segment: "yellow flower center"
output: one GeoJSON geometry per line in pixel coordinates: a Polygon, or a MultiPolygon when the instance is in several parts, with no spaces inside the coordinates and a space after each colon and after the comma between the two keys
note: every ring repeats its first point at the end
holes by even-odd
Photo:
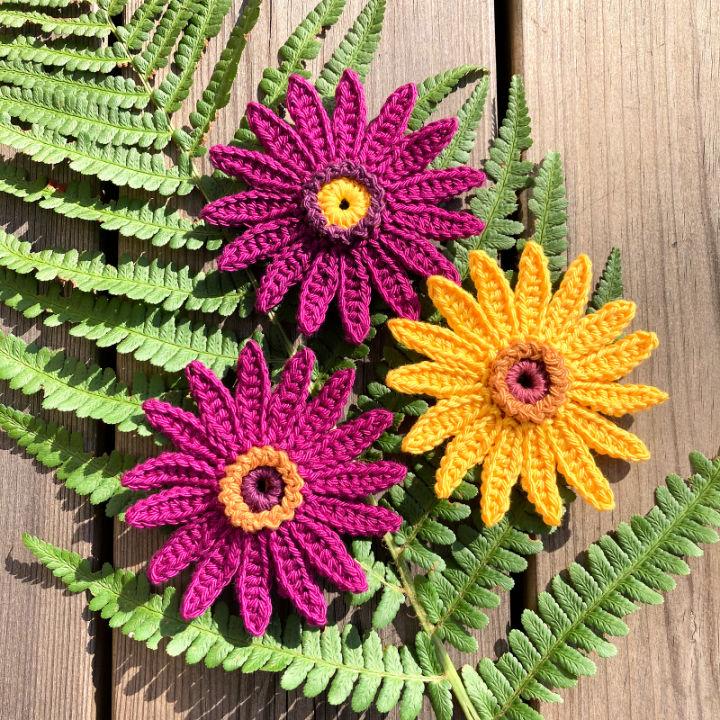
{"type": "Polygon", "coordinates": [[[347,229],[359,223],[367,214],[371,204],[371,196],[366,187],[360,182],[352,178],[344,177],[337,177],[322,185],[317,194],[318,205],[328,225],[336,226],[347,229]]]}
{"type": "Polygon", "coordinates": [[[284,451],[270,446],[252,448],[236,458],[235,462],[225,468],[226,475],[220,480],[219,500],[223,504],[225,513],[233,526],[241,528],[247,532],[255,532],[264,528],[277,529],[282,522],[292,519],[303,498],[301,491],[304,483],[295,464],[284,451]]]}

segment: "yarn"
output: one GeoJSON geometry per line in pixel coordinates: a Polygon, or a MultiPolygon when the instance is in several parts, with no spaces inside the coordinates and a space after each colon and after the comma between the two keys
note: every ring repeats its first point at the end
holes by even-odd
{"type": "Polygon", "coordinates": [[[292,124],[284,121],[268,108],[257,103],[248,104],[247,121],[265,152],[219,145],[209,150],[214,167],[243,181],[251,189],[207,204],[201,215],[207,222],[226,227],[244,227],[241,235],[226,245],[217,261],[220,271],[237,271],[260,261],[269,261],[256,296],[257,310],[266,312],[280,302],[294,285],[301,284],[297,323],[304,334],[314,334],[324,321],[331,302],[336,301],[346,339],[360,344],[370,331],[370,305],[373,287],[397,316],[418,318],[420,302],[407,273],[428,277],[437,273],[459,283],[458,271],[435,244],[480,234],[485,224],[471,213],[447,210],[437,205],[484,183],[485,173],[469,167],[432,170],[427,166],[444,150],[457,130],[457,119],[438,120],[406,135],[408,122],[418,96],[415,86],[409,83],[390,94],[377,117],[368,124],[363,84],[356,72],[346,69],[337,85],[333,115],[329,116],[314,86],[296,74],[289,78],[286,105],[292,124]]]}
{"type": "Polygon", "coordinates": [[[315,358],[310,349],[302,349],[288,360],[274,389],[260,345],[250,340],[239,354],[235,395],[202,363],[195,361],[186,368],[189,387],[198,409],[197,415],[154,398],[143,404],[149,424],[168,437],[176,447],[138,465],[122,477],[126,488],[155,491],[132,505],[126,512],[126,522],[136,528],[180,526],[150,561],[147,572],[150,582],[163,583],[191,566],[196,566],[179,608],[184,620],[204,614],[226,586],[234,582],[240,612],[250,635],[263,635],[271,619],[273,583],[311,624],[323,625],[327,608],[318,578],[323,577],[337,589],[363,593],[368,584],[361,566],[349,554],[338,533],[354,536],[380,535],[398,530],[402,518],[391,510],[365,504],[362,499],[404,480],[406,467],[390,461],[364,462],[357,460],[393,421],[392,412],[374,409],[338,426],[354,382],[354,371],[341,370],[333,374],[311,400],[308,394],[315,358]]]}
{"type": "Polygon", "coordinates": [[[438,497],[448,498],[470,469],[481,463],[481,517],[487,526],[497,523],[509,509],[511,491],[518,479],[532,504],[548,525],[559,525],[564,511],[557,484],[558,470],[573,489],[597,509],[608,510],[614,506],[612,491],[589,451],[633,461],[646,460],[650,454],[640,439],[599,415],[618,416],[653,406],[667,399],[666,393],[645,385],[620,385],[616,381],[649,356],[658,343],[655,334],[641,331],[618,338],[634,316],[635,304],[624,300],[612,302],[589,316],[584,313],[591,282],[591,263],[582,255],[570,265],[556,293],[552,294],[547,260],[540,245],[528,241],[520,260],[517,282],[514,291],[496,261],[480,251],[469,252],[469,269],[477,291],[477,300],[459,286],[441,275],[428,278],[430,299],[447,322],[448,328],[401,318],[391,319],[388,324],[395,339],[431,360],[392,369],[385,380],[390,387],[401,392],[430,395],[439,401],[421,416],[403,439],[403,451],[424,454],[450,438],[437,470],[435,490],[438,497]]]}

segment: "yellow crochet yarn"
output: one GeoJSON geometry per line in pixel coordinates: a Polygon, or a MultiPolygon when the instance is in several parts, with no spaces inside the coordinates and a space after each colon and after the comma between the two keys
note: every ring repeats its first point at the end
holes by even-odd
{"type": "Polygon", "coordinates": [[[368,212],[371,202],[370,194],[363,184],[353,178],[343,177],[337,177],[324,184],[317,193],[318,204],[328,224],[345,228],[351,227],[359,222],[368,212]]]}
{"type": "Polygon", "coordinates": [[[404,319],[393,319],[388,324],[394,336],[401,343],[431,359],[389,371],[386,383],[397,391],[430,395],[439,401],[418,420],[403,440],[403,451],[423,454],[451,437],[437,472],[435,489],[438,497],[448,498],[470,468],[482,462],[481,507],[483,522],[489,526],[498,522],[509,509],[511,491],[518,477],[527,495],[547,524],[558,525],[564,512],[555,477],[558,470],[579,495],[600,511],[614,508],[613,491],[595,463],[590,450],[631,461],[646,460],[650,454],[640,439],[599,415],[618,416],[653,406],[667,399],[667,394],[652,386],[622,385],[616,382],[649,356],[658,343],[655,333],[638,331],[617,339],[635,315],[635,303],[623,300],[612,301],[593,314],[584,314],[591,283],[591,261],[583,254],[570,265],[557,291],[553,296],[546,259],[540,245],[529,241],[521,257],[516,288],[514,293],[498,264],[481,251],[469,254],[470,273],[477,289],[477,299],[448,279],[434,275],[428,281],[429,295],[450,328],[404,319]]]}

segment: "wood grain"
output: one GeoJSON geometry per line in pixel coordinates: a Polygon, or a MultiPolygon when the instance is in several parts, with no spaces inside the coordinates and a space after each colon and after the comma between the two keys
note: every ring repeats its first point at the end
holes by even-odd
{"type": "MultiPolygon", "coordinates": [[[[720,415],[716,389],[720,383],[720,310],[719,281],[720,169],[718,165],[720,8],[717,2],[626,2],[580,3],[569,1],[514,3],[514,69],[524,74],[535,142],[529,157],[538,161],[547,150],[559,150],[564,158],[570,207],[570,254],[589,253],[598,272],[613,245],[623,252],[626,296],[638,302],[639,312],[633,327],[655,330],[662,342],[654,357],[633,373],[633,381],[653,384],[670,391],[671,402],[637,417],[632,427],[649,445],[653,459],[636,467],[612,461],[602,464],[614,484],[618,509],[602,516],[578,501],[571,510],[569,526],[560,531],[537,561],[538,590],[601,533],[651,506],[654,488],[668,472],[688,473],[687,453],[694,448],[714,456],[720,443],[720,415]]],[[[565,704],[542,709],[548,719],[608,720],[618,717],[705,720],[720,713],[720,627],[717,594],[720,555],[711,551],[706,559],[692,562],[693,577],[681,580],[665,606],[644,610],[630,620],[631,638],[619,642],[619,658],[600,662],[598,678],[581,682],[577,690],[564,694],[565,704]]]]}

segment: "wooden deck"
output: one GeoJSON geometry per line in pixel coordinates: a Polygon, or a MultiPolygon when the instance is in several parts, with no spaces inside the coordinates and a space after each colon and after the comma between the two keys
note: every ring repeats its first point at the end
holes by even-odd
{"type": "MultiPolygon", "coordinates": [[[[633,377],[669,390],[671,402],[636,419],[633,428],[648,442],[653,458],[640,466],[603,462],[618,498],[618,510],[604,516],[576,502],[568,528],[554,535],[524,579],[527,602],[601,533],[651,506],[654,488],[668,472],[687,474],[690,449],[714,455],[720,444],[720,138],[720,3],[715,0],[545,1],[389,0],[382,45],[367,85],[372,112],[395,86],[464,62],[486,65],[492,74],[492,96],[474,161],[479,164],[503,106],[505,89],[512,71],[524,75],[535,143],[528,156],[537,161],[550,148],[563,153],[570,204],[570,253],[588,252],[599,267],[613,245],[623,250],[626,294],[639,304],[636,326],[657,331],[662,347],[633,377]]],[[[62,546],[125,566],[139,567],[160,541],[160,534],[123,532],[0,436],[0,544],[6,567],[0,575],[0,719],[5,720],[176,720],[253,720],[263,718],[335,718],[337,711],[322,700],[280,691],[272,674],[239,675],[189,666],[115,633],[87,611],[85,599],[62,592],[50,574],[34,563],[19,541],[26,530],[62,546]]],[[[619,657],[600,663],[597,677],[564,694],[565,704],[543,709],[548,720],[711,720],[720,714],[720,547],[691,563],[694,571],[660,607],[645,609],[630,619],[631,636],[618,642],[619,657]]],[[[266,65],[273,63],[278,49],[315,0],[267,0],[242,62],[233,100],[212,131],[212,142],[230,139],[266,65]]],[[[38,247],[117,248],[118,238],[0,195],[0,220],[10,231],[36,241],[38,247]]],[[[90,359],[95,349],[61,329],[41,328],[3,307],[1,327],[90,359]]],[[[506,601],[480,637],[481,651],[494,657],[513,611],[506,601]]],[[[82,431],[89,449],[106,448],[114,439],[94,424],[51,413],[52,418],[82,431]]],[[[8,390],[4,382],[0,391],[1,402],[38,412],[38,403],[8,390]]],[[[124,377],[136,368],[125,355],[108,356],[124,377]]],[[[204,61],[205,75],[223,45],[229,22],[204,61]]],[[[328,34],[327,49],[333,49],[348,24],[342,22],[328,34]]],[[[117,435],[117,448],[137,451],[137,442],[117,435]]],[[[345,19],[356,15],[362,0],[349,0],[345,19]]],[[[119,252],[146,249],[122,241],[119,252]]],[[[447,109],[456,110],[461,98],[454,98],[447,109]]],[[[349,709],[341,709],[339,717],[353,717],[349,709]]]]}

